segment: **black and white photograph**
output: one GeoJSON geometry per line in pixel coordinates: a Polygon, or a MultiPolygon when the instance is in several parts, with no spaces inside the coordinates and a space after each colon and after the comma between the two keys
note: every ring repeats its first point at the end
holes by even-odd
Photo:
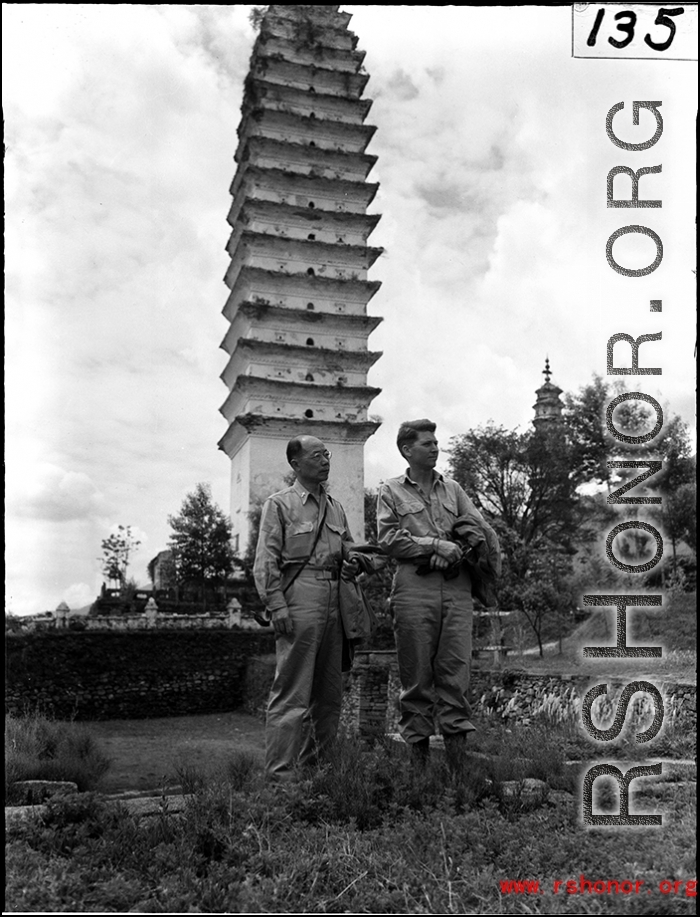
{"type": "Polygon", "coordinates": [[[693,914],[696,895],[696,215],[697,5],[636,2],[481,6],[4,3],[3,8],[3,105],[5,136],[5,379],[6,913],[693,914]]]}

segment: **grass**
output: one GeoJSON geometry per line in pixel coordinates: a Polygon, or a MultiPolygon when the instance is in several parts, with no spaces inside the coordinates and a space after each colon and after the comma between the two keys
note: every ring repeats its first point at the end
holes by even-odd
{"type": "Polygon", "coordinates": [[[159,815],[137,821],[127,810],[89,794],[55,799],[33,820],[9,827],[6,908],[14,911],[192,913],[620,914],[692,914],[695,903],[686,882],[694,876],[695,784],[658,782],[633,795],[632,807],[664,812],[662,827],[635,829],[585,829],[581,823],[577,768],[566,767],[567,727],[544,722],[513,732],[494,720],[485,728],[464,782],[453,783],[440,753],[434,753],[424,778],[412,775],[405,745],[389,742],[367,750],[351,737],[341,740],[330,763],[299,776],[299,782],[276,789],[265,783],[259,761],[239,752],[216,777],[202,776],[190,765],[187,777],[194,792],[183,815],[171,815],[164,797],[159,815]],[[644,894],[554,894],[554,881],[579,881],[581,874],[591,881],[644,880],[644,894]],[[503,781],[539,774],[547,790],[534,799],[504,794],[503,781]],[[538,893],[506,891],[509,880],[540,881],[538,893]],[[660,882],[678,882],[678,893],[659,890],[660,882]]]}
{"type": "Polygon", "coordinates": [[[101,778],[109,768],[109,761],[101,751],[96,741],[87,728],[76,723],[53,720],[37,713],[20,717],[8,715],[5,720],[5,802],[13,802],[17,797],[13,785],[18,781],[30,780],[69,781],[76,783],[79,791],[91,790],[97,787],[101,778]]]}
{"type": "Polygon", "coordinates": [[[628,608],[628,644],[662,646],[663,654],[661,658],[639,659],[604,659],[584,658],[582,652],[583,646],[615,645],[615,609],[593,608],[589,617],[569,636],[563,639],[561,653],[558,644],[547,648],[543,657],[530,653],[526,655],[516,654],[508,657],[506,665],[528,671],[571,674],[582,670],[592,674],[627,676],[632,675],[652,675],[682,682],[695,683],[697,667],[696,643],[697,637],[697,593],[683,593],[672,595],[664,595],[663,606],[656,608],[628,608]]]}

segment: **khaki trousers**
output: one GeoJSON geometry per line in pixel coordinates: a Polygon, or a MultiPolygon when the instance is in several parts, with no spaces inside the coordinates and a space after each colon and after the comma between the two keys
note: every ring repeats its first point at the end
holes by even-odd
{"type": "Polygon", "coordinates": [[[438,729],[444,736],[465,733],[476,729],[470,721],[471,709],[468,698],[471,664],[473,609],[469,574],[463,569],[455,579],[445,580],[441,572],[436,571],[424,576],[416,576],[414,564],[400,564],[394,580],[391,602],[398,655],[399,673],[402,690],[400,697],[401,713],[399,728],[404,740],[411,744],[434,734],[438,729]]]}
{"type": "Polygon", "coordinates": [[[309,570],[303,570],[285,595],[294,627],[293,635],[279,635],[276,640],[276,670],[267,708],[266,727],[266,769],[269,778],[278,781],[293,779],[295,764],[305,766],[313,763],[327,752],[335,740],[339,723],[342,698],[342,628],[338,603],[338,582],[322,578],[324,574],[309,570]]]}

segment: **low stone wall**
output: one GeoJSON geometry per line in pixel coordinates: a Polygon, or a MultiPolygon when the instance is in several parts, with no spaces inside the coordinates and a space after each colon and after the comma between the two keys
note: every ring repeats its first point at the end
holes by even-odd
{"type": "Polygon", "coordinates": [[[273,634],[224,630],[188,631],[151,630],[110,633],[68,631],[8,636],[6,640],[6,710],[14,714],[37,709],[60,718],[92,719],[137,718],[229,711],[245,706],[248,667],[253,658],[270,653],[274,648],[273,634]]]}
{"type": "MultiPolygon", "coordinates": [[[[13,714],[38,708],[59,718],[94,719],[133,718],[204,713],[239,709],[263,719],[275,668],[274,636],[271,632],[150,630],[122,633],[72,632],[68,631],[8,636],[6,643],[6,709],[13,714]]],[[[477,711],[489,712],[518,725],[543,712],[555,720],[579,711],[581,699],[598,678],[569,675],[549,676],[476,669],[472,678],[472,703],[477,711]]],[[[398,730],[400,690],[396,652],[358,650],[352,671],[346,675],[341,723],[369,740],[398,730]]],[[[673,723],[696,725],[696,686],[656,683],[664,697],[665,714],[673,723]]],[[[630,680],[609,679],[613,699],[630,680]]],[[[643,695],[635,695],[642,713],[643,695]]]]}
{"type": "MultiPolygon", "coordinates": [[[[578,714],[581,700],[592,685],[601,683],[601,677],[574,675],[542,675],[476,669],[472,671],[471,702],[476,712],[491,713],[515,724],[526,724],[537,714],[548,714],[554,721],[578,714]]],[[[398,730],[400,689],[396,651],[361,651],[356,654],[354,667],[344,706],[352,715],[345,718],[347,723],[357,728],[362,736],[369,739],[398,730]]],[[[665,717],[678,725],[687,724],[695,729],[696,715],[696,686],[649,679],[660,691],[664,699],[665,717]]],[[[630,679],[608,678],[613,703],[630,679]]],[[[635,695],[636,709],[642,714],[645,702],[642,695],[635,695]]]]}

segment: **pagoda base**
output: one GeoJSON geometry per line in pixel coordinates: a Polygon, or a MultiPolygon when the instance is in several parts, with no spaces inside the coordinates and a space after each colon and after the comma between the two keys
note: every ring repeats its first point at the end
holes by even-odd
{"type": "Polygon", "coordinates": [[[292,470],[286,461],[286,443],[295,436],[312,435],[321,439],[333,454],[328,485],[330,493],[340,501],[345,510],[354,540],[364,541],[364,444],[380,425],[377,421],[356,424],[307,420],[300,418],[283,418],[258,415],[241,415],[229,428],[219,445],[231,460],[231,516],[235,545],[239,554],[246,553],[256,515],[264,500],[272,494],[288,486],[292,470]]]}

